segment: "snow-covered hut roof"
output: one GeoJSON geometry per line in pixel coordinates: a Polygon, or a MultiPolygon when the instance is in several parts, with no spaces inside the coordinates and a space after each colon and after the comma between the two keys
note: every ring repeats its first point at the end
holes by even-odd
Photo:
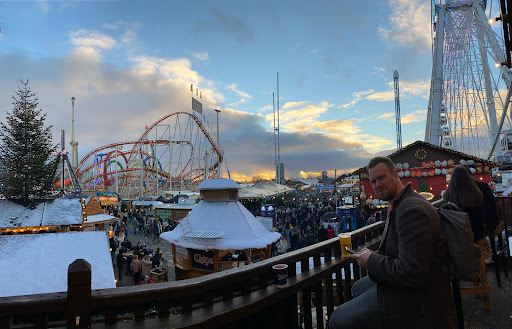
{"type": "Polygon", "coordinates": [[[242,199],[259,198],[276,195],[292,190],[294,190],[284,185],[278,184],[274,182],[259,182],[251,187],[247,186],[242,187],[239,192],[239,198],[242,199]]]}
{"type": "Polygon", "coordinates": [[[2,280],[0,287],[0,297],[62,292],[67,291],[68,266],[77,259],[84,259],[91,264],[92,276],[91,281],[92,289],[116,288],[115,280],[106,232],[102,231],[54,233],[29,235],[8,235],[0,236],[0,276],[2,280]]]}
{"type": "Polygon", "coordinates": [[[240,189],[240,185],[233,180],[231,179],[208,179],[210,180],[205,180],[199,184],[198,189],[199,191],[204,190],[211,190],[232,189],[240,189]]]}
{"type": "Polygon", "coordinates": [[[102,214],[88,215],[87,217],[87,221],[83,224],[87,224],[105,222],[113,221],[117,220],[117,218],[113,216],[104,213],[102,214]]]}
{"type": "Polygon", "coordinates": [[[48,226],[71,225],[78,225],[82,224],[82,211],[81,198],[76,197],[74,198],[62,198],[41,202],[33,209],[18,204],[9,200],[0,200],[0,228],[10,228],[27,227],[48,226]]]}
{"type": "Polygon", "coordinates": [[[196,205],[186,217],[180,220],[179,224],[173,231],[162,233],[161,237],[174,244],[187,248],[206,250],[212,249],[225,250],[234,249],[263,248],[279,239],[281,235],[276,232],[269,232],[239,201],[207,201],[203,200],[196,205]],[[205,238],[208,236],[214,236],[214,238],[205,238]]]}

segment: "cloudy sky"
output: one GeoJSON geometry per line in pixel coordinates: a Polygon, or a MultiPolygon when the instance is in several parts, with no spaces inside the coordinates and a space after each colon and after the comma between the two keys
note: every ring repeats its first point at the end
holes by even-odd
{"type": "Polygon", "coordinates": [[[79,143],[79,159],[95,148],[113,142],[135,140],[144,132],[144,128],[167,114],[178,111],[190,111],[190,84],[201,91],[206,120],[215,126],[215,109],[220,109],[220,138],[231,173],[235,178],[274,173],[273,117],[272,94],[276,92],[276,76],[279,71],[280,89],[281,155],[286,177],[299,177],[301,171],[313,175],[325,170],[331,174],[346,172],[365,165],[372,154],[390,154],[396,146],[393,83],[393,70],[399,70],[403,145],[423,139],[431,69],[431,1],[410,0],[308,1],[297,0],[267,1],[123,1],[0,1],[0,112],[11,111],[11,98],[20,84],[19,80],[29,78],[32,90],[38,93],[40,106],[48,115],[47,123],[53,125],[54,140],[59,140],[60,129],[65,129],[69,141],[71,133],[71,97],[75,96],[76,137],[79,143]]]}

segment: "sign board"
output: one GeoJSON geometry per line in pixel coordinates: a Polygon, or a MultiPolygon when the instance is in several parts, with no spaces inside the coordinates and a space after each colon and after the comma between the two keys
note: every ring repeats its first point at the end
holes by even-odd
{"type": "Polygon", "coordinates": [[[202,250],[190,249],[191,261],[192,267],[194,268],[203,270],[214,271],[214,262],[213,251],[206,251],[202,250]]]}
{"type": "Polygon", "coordinates": [[[171,218],[172,216],[172,209],[167,209],[155,208],[155,217],[164,219],[165,218],[171,218]]]}
{"type": "Polygon", "coordinates": [[[263,217],[257,216],[256,218],[267,230],[271,232],[273,228],[273,218],[269,217],[263,217]]]}
{"type": "Polygon", "coordinates": [[[119,200],[119,198],[117,197],[99,196],[98,199],[98,201],[103,202],[107,201],[114,202],[118,202],[119,200]]]}

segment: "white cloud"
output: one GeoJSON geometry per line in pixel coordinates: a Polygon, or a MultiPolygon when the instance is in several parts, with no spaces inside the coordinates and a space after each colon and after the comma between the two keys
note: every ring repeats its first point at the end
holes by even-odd
{"type": "Polygon", "coordinates": [[[367,91],[355,92],[353,94],[353,98],[349,103],[338,105],[338,108],[345,108],[352,107],[364,96],[374,93],[374,91],[375,90],[371,89],[367,91]]]}
{"type": "Polygon", "coordinates": [[[40,1],[37,1],[38,4],[42,13],[45,14],[47,14],[49,11],[49,5],[48,1],[38,0],[40,1]]]}
{"type": "Polygon", "coordinates": [[[101,33],[97,32],[82,29],[70,33],[70,42],[74,45],[81,47],[86,47],[102,49],[110,49],[116,46],[116,41],[111,37],[101,33]]]}
{"type": "Polygon", "coordinates": [[[226,90],[230,90],[233,91],[239,95],[239,96],[252,99],[252,96],[245,92],[238,89],[238,84],[237,86],[236,82],[225,87],[226,90]]]}
{"type": "Polygon", "coordinates": [[[192,55],[196,60],[201,61],[205,61],[209,59],[209,55],[208,52],[204,51],[200,51],[196,52],[191,52],[192,55]]]}
{"type": "Polygon", "coordinates": [[[406,124],[416,122],[421,122],[425,120],[427,114],[427,110],[418,110],[416,111],[408,114],[404,116],[401,116],[401,122],[402,124],[406,124]]]}
{"type": "Polygon", "coordinates": [[[375,92],[366,96],[365,99],[370,100],[378,101],[382,102],[395,100],[394,99],[394,92],[392,89],[391,91],[375,92]]]}
{"type": "Polygon", "coordinates": [[[306,103],[305,101],[302,101],[298,102],[287,102],[283,105],[282,110],[291,109],[289,108],[294,108],[302,106],[306,103]]]}
{"type": "Polygon", "coordinates": [[[385,38],[392,40],[400,44],[419,47],[425,51],[430,50],[431,44],[431,34],[430,29],[431,23],[430,19],[431,5],[431,1],[415,0],[389,0],[389,5],[392,11],[389,17],[389,27],[378,27],[379,34],[385,38]]]}

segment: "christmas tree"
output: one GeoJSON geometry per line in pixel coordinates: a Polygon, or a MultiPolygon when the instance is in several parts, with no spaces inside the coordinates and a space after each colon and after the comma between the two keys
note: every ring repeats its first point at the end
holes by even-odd
{"type": "Polygon", "coordinates": [[[51,153],[56,149],[52,145],[51,126],[45,127],[46,112],[43,114],[41,109],[37,109],[38,105],[38,96],[29,89],[28,78],[26,82],[20,80],[22,85],[12,97],[12,112],[6,114],[6,123],[0,123],[0,136],[1,144],[0,153],[1,179],[3,183],[3,194],[9,199],[17,200],[27,204],[34,198],[45,197],[49,191],[54,173],[54,165],[49,160],[51,153]]]}

